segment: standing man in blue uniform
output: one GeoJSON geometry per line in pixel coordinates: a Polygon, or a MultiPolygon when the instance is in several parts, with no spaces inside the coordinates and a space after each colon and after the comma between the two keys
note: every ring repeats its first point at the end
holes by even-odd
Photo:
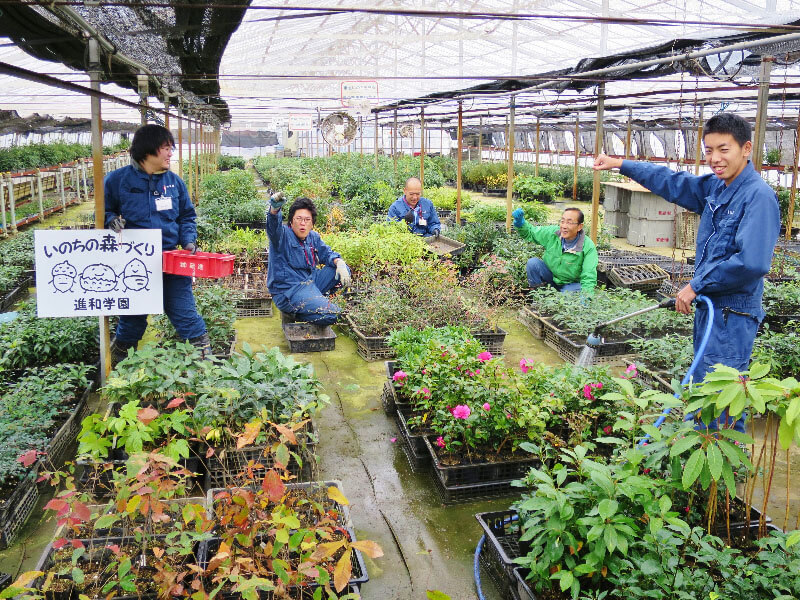
{"type": "MultiPolygon", "coordinates": [[[[776,194],[755,170],[749,160],[752,148],[750,126],[744,119],[734,114],[722,113],[706,121],[703,133],[706,161],[714,173],[698,176],[646,163],[612,158],[602,154],[595,159],[594,170],[619,168],[622,173],[669,201],[702,215],[698,231],[694,278],[676,294],[676,311],[691,314],[691,305],[698,293],[707,296],[714,306],[714,319],[710,339],[701,363],[694,374],[695,381],[701,381],[712,366],[718,363],[741,370],[747,369],[758,326],[765,314],[762,307],[763,279],[770,268],[775,244],[779,235],[780,219],[776,194]]],[[[696,354],[708,320],[709,312],[705,303],[697,303],[694,322],[694,350],[696,354]]]]}
{"type": "MultiPolygon", "coordinates": [[[[183,180],[169,170],[175,142],[171,132],[160,125],[150,124],[142,127],[136,131],[130,148],[131,164],[107,175],[104,181],[105,207],[105,226],[118,233],[125,229],[162,229],[162,250],[173,250],[179,245],[193,253],[197,252],[196,213],[183,180]]],[[[180,337],[201,349],[205,357],[211,357],[211,347],[205,323],[197,311],[192,289],[191,277],[164,273],[163,282],[164,310],[180,337]]],[[[115,364],[127,356],[128,348],[136,348],[147,327],[147,315],[121,315],[111,347],[112,363],[115,364]]]]}
{"type": "Polygon", "coordinates": [[[404,195],[397,199],[390,207],[388,213],[388,219],[397,221],[404,220],[408,223],[409,228],[412,233],[426,237],[439,237],[441,226],[437,211],[429,199],[422,197],[422,183],[418,178],[412,177],[405,182],[404,195]]]}
{"type": "Polygon", "coordinates": [[[300,321],[310,322],[322,326],[333,324],[338,318],[341,309],[329,300],[328,295],[339,283],[346,288],[350,285],[350,271],[341,256],[330,248],[313,229],[317,214],[313,201],[307,198],[297,198],[289,208],[287,224],[282,224],[282,210],[285,200],[282,194],[277,194],[270,199],[266,230],[269,240],[268,288],[277,307],[285,313],[294,313],[300,321]]]}

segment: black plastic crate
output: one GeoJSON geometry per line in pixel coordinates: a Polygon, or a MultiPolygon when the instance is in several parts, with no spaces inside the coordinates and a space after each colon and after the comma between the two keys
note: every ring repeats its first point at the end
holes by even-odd
{"type": "Polygon", "coordinates": [[[330,326],[326,326],[320,330],[319,327],[310,323],[300,322],[288,323],[283,327],[285,336],[289,344],[289,349],[290,353],[300,353],[330,351],[335,350],[335,345],[336,335],[330,326]]]}
{"type": "Polygon", "coordinates": [[[82,421],[89,412],[88,398],[94,387],[94,382],[91,382],[83,392],[77,404],[74,408],[69,416],[54,435],[47,446],[46,451],[47,455],[43,462],[45,466],[48,470],[60,468],[66,460],[68,451],[75,441],[80,430],[82,421]]]}
{"type": "MultiPolygon", "coordinates": [[[[564,361],[571,364],[576,364],[586,345],[577,343],[568,338],[565,332],[552,328],[545,328],[545,335],[544,340],[545,344],[555,350],[564,361]]],[[[623,355],[630,353],[632,349],[628,341],[613,341],[603,343],[594,349],[593,364],[604,364],[618,362],[623,355]]]]}
{"type": "MultiPolygon", "coordinates": [[[[342,489],[341,482],[336,480],[329,481],[315,481],[300,483],[287,483],[286,486],[287,491],[304,491],[309,499],[313,499],[325,501],[328,500],[327,491],[327,487],[334,487],[340,490],[342,489]]],[[[338,514],[338,518],[334,519],[338,525],[345,527],[352,527],[352,523],[350,513],[349,506],[340,504],[336,501],[330,500],[333,504],[333,508],[338,514]]],[[[234,491],[238,488],[215,488],[207,491],[206,498],[204,503],[206,507],[207,515],[210,520],[215,518],[214,510],[215,497],[218,493],[226,491],[234,491]]]]}
{"type": "Polygon", "coordinates": [[[402,444],[410,465],[413,472],[420,472],[426,469],[430,464],[430,455],[426,446],[427,434],[418,434],[412,433],[407,424],[407,418],[403,411],[398,410],[395,415],[396,422],[400,431],[400,435],[402,444]]]}
{"type": "Polygon", "coordinates": [[[239,298],[235,300],[235,308],[237,318],[259,317],[271,317],[273,313],[272,298],[269,294],[265,297],[253,298],[239,298]]]}
{"type": "Polygon", "coordinates": [[[614,286],[637,290],[644,292],[658,290],[662,282],[671,276],[665,270],[655,263],[647,263],[638,265],[616,266],[608,272],[608,279],[614,286]]]}
{"type": "Polygon", "coordinates": [[[27,295],[29,289],[33,283],[33,279],[29,276],[25,276],[19,281],[15,287],[2,297],[0,301],[0,312],[7,312],[11,310],[16,302],[20,300],[27,295]]]}
{"type": "Polygon", "coordinates": [[[514,480],[498,481],[485,483],[452,485],[445,485],[441,480],[439,476],[439,472],[434,469],[432,473],[432,478],[440,499],[443,504],[455,504],[459,503],[493,499],[504,496],[519,495],[522,489],[511,485],[514,480]]]}
{"type": "Polygon", "coordinates": [[[541,467],[541,461],[536,457],[529,455],[516,460],[491,462],[450,466],[444,465],[440,462],[430,438],[423,438],[434,468],[443,485],[448,487],[462,485],[484,484],[499,482],[506,482],[523,478],[527,475],[531,468],[541,467]]]}
{"type": "Polygon", "coordinates": [[[38,470],[34,466],[18,484],[3,506],[0,512],[0,548],[6,548],[11,546],[32,513],[39,498],[39,493],[37,483],[38,470]]]}
{"type": "Polygon", "coordinates": [[[481,343],[485,350],[497,355],[503,354],[503,348],[504,342],[507,332],[499,327],[495,331],[477,332],[472,332],[473,337],[481,343]]]}
{"type": "Polygon", "coordinates": [[[534,337],[535,338],[540,340],[544,338],[545,326],[544,317],[542,317],[529,306],[523,306],[519,312],[519,319],[522,324],[524,324],[534,337]]]}
{"type": "Polygon", "coordinates": [[[514,584],[511,591],[515,592],[519,600],[537,600],[537,599],[530,587],[525,577],[529,573],[528,569],[518,567],[513,570],[514,576],[514,584]]]}
{"type": "MultiPolygon", "coordinates": [[[[360,586],[369,581],[368,573],[361,552],[354,548],[351,557],[352,574],[348,585],[355,586],[360,586]]],[[[208,541],[201,543],[198,553],[198,565],[205,570],[219,547],[222,538],[213,538],[208,541]]],[[[289,590],[292,598],[297,598],[296,593],[305,594],[306,591],[310,592],[309,599],[313,595],[314,587],[312,584],[307,587],[289,586],[289,590]]],[[[351,528],[345,528],[346,533],[351,542],[357,540],[355,533],[351,528]]],[[[240,594],[232,594],[221,592],[216,597],[229,598],[240,598],[240,594]]],[[[266,594],[260,592],[259,595],[260,600],[268,599],[272,600],[273,596],[270,592],[266,594]]],[[[303,594],[299,598],[306,598],[303,594]]]]}
{"type": "Polygon", "coordinates": [[[385,413],[390,416],[395,414],[397,409],[395,401],[396,394],[395,393],[394,387],[391,381],[384,381],[381,397],[381,402],[385,413]]]}
{"type": "Polygon", "coordinates": [[[500,590],[506,593],[515,586],[514,570],[518,567],[514,560],[527,552],[520,545],[520,532],[517,512],[513,510],[500,511],[479,513],[475,516],[483,531],[485,538],[480,557],[481,562],[500,590]]]}

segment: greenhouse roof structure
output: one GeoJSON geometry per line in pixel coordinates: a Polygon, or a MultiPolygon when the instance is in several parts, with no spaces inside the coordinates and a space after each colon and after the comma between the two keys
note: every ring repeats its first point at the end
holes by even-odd
{"type": "MultiPolygon", "coordinates": [[[[205,119],[256,129],[294,112],[322,116],[354,102],[344,91],[353,82],[373,108],[384,107],[378,119],[388,122],[397,106],[401,119],[415,118],[424,105],[432,122],[451,119],[461,98],[466,118],[501,124],[509,104],[509,92],[515,92],[522,115],[558,117],[592,110],[597,82],[607,81],[608,115],[613,119],[616,105],[621,109],[635,107],[640,118],[659,118],[666,104],[674,119],[676,108],[697,100],[752,105],[761,54],[774,54],[772,99],[795,108],[800,42],[800,0],[766,0],[762,3],[732,0],[646,2],[627,0],[502,1],[442,0],[432,2],[337,0],[234,1],[105,0],[80,2],[26,2],[3,4],[0,32],[9,42],[0,46],[0,63],[86,86],[86,34],[103,39],[103,90],[137,103],[137,73],[146,71],[157,107],[167,93],[173,105],[180,98],[206,110],[205,119]],[[765,38],[795,36],[776,47],[755,47],[586,78],[581,73],[599,68],[765,38]]],[[[88,116],[89,101],[73,93],[5,75],[0,83],[1,107],[22,113],[41,112],[57,115],[88,116]]],[[[131,107],[106,112],[109,118],[137,120],[131,107]]]]}

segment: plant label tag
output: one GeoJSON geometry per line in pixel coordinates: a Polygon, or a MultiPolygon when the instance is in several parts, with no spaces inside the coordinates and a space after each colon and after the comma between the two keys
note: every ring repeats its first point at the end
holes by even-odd
{"type": "Polygon", "coordinates": [[[427,226],[427,221],[425,218],[421,217],[420,217],[418,221],[418,224],[421,226],[427,226]]]}
{"type": "Polygon", "coordinates": [[[159,211],[170,210],[173,208],[172,197],[168,196],[156,197],[156,209],[159,211]]]}

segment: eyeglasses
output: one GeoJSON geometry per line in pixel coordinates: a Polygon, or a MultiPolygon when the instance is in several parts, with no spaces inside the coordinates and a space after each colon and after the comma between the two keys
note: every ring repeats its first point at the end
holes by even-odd
{"type": "Polygon", "coordinates": [[[309,223],[313,221],[312,217],[307,218],[301,217],[296,217],[296,216],[292,219],[295,221],[302,224],[303,223],[309,223]]]}
{"type": "Polygon", "coordinates": [[[563,219],[562,219],[558,222],[562,225],[577,225],[580,224],[574,221],[563,219]]]}

